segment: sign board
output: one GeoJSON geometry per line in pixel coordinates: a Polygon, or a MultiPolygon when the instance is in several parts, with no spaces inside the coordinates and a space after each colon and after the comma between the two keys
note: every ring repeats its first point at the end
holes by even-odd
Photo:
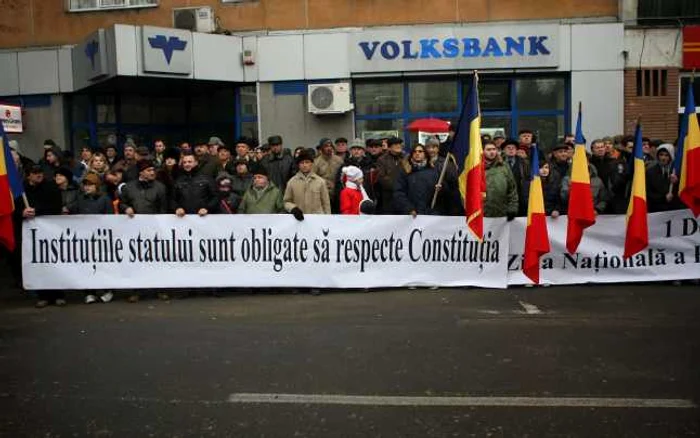
{"type": "Polygon", "coordinates": [[[10,133],[23,133],[22,111],[20,106],[0,104],[0,119],[4,128],[5,132],[10,133]]]}
{"type": "Polygon", "coordinates": [[[559,63],[559,36],[560,28],[558,24],[532,24],[534,25],[488,26],[409,27],[387,30],[369,30],[350,34],[349,40],[350,68],[351,73],[400,71],[460,70],[507,68],[530,68],[557,67],[559,63]]]}
{"type": "Polygon", "coordinates": [[[143,71],[145,72],[181,75],[191,75],[193,68],[193,55],[192,32],[185,30],[147,26],[141,28],[142,39],[143,71]]]}

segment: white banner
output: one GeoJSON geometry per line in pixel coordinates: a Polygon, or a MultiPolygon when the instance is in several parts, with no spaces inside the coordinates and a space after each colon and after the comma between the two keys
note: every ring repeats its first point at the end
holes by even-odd
{"type": "MultiPolygon", "coordinates": [[[[649,235],[649,247],[626,261],[622,257],[623,253],[626,227],[625,216],[598,216],[594,225],[584,231],[583,238],[576,254],[570,256],[565,249],[567,218],[546,218],[552,251],[541,259],[540,283],[561,284],[602,283],[693,279],[700,278],[700,220],[694,218],[689,210],[672,211],[648,215],[649,235]]],[[[532,283],[522,274],[522,262],[525,234],[526,218],[518,218],[511,222],[508,284],[513,285],[532,283]]]]}
{"type": "Polygon", "coordinates": [[[23,131],[22,114],[20,106],[12,105],[0,104],[0,120],[6,133],[22,133],[23,131]]]}
{"type": "Polygon", "coordinates": [[[107,215],[103,216],[64,216],[42,217],[23,222],[23,268],[25,289],[100,289],[222,287],[299,287],[344,288],[427,286],[472,286],[502,288],[507,287],[507,264],[509,228],[505,219],[488,219],[485,224],[485,240],[480,243],[467,233],[464,217],[406,216],[307,216],[303,222],[298,222],[290,215],[221,215],[176,217],[172,215],[138,215],[134,217],[107,215]]]}

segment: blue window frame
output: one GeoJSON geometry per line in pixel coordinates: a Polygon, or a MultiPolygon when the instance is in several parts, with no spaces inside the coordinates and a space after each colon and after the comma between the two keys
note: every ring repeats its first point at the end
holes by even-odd
{"type": "MultiPolygon", "coordinates": [[[[570,85],[567,75],[548,74],[522,75],[482,75],[480,83],[480,96],[482,107],[482,128],[503,128],[507,136],[516,138],[519,130],[527,128],[541,134],[540,145],[549,148],[570,129],[570,85]]],[[[405,80],[356,81],[353,88],[356,111],[356,131],[360,137],[367,131],[398,131],[408,146],[417,140],[417,135],[404,129],[412,120],[429,117],[441,118],[457,124],[463,101],[473,80],[453,77],[449,79],[438,78],[405,80]],[[411,89],[418,83],[431,84],[441,84],[433,87],[453,103],[445,107],[438,104],[431,108],[411,108],[411,89]],[[382,103],[375,103],[384,98],[380,90],[388,91],[386,98],[393,101],[387,107],[398,108],[398,111],[382,112],[382,103]],[[378,109],[375,111],[365,111],[370,107],[378,109]],[[396,90],[398,85],[401,89],[399,97],[396,90]],[[365,101],[369,98],[373,99],[371,104],[365,101]],[[372,87],[365,91],[362,87],[372,87]]]]}

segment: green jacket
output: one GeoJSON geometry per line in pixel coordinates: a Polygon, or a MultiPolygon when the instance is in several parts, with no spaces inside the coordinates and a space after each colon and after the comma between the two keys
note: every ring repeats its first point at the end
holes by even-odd
{"type": "Polygon", "coordinates": [[[484,204],[484,217],[504,217],[509,214],[516,215],[518,211],[518,192],[514,177],[509,167],[502,162],[496,162],[486,168],[486,198],[484,204]]]}
{"type": "Polygon", "coordinates": [[[242,199],[238,212],[241,214],[276,214],[284,211],[284,206],[281,191],[270,181],[267,187],[261,191],[257,190],[252,186],[246,190],[242,199]]]}

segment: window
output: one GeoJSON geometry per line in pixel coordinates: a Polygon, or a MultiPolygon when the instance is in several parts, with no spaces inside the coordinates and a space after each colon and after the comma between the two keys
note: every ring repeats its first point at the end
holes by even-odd
{"type": "Polygon", "coordinates": [[[638,23],[641,25],[672,25],[676,26],[680,24],[700,23],[700,3],[696,0],[638,0],[638,23]]]}
{"type": "Polygon", "coordinates": [[[420,82],[411,82],[408,84],[409,98],[409,111],[412,113],[432,113],[453,112],[458,111],[458,87],[454,80],[450,81],[420,82]]]}
{"type": "Polygon", "coordinates": [[[366,115],[397,114],[403,112],[404,103],[403,84],[399,83],[385,82],[387,83],[358,83],[355,87],[355,107],[357,115],[366,115]]]}
{"type": "MultiPolygon", "coordinates": [[[[680,114],[685,112],[686,100],[688,88],[691,83],[691,77],[685,76],[680,78],[679,97],[679,107],[678,112],[680,114]]],[[[693,86],[693,90],[695,99],[696,111],[700,113],[700,79],[696,79],[696,80],[692,82],[693,86]]]]}
{"type": "Polygon", "coordinates": [[[135,8],[158,7],[158,0],[66,0],[67,6],[67,10],[70,12],[76,12],[95,11],[115,9],[128,9],[135,8]]]}
{"type": "Polygon", "coordinates": [[[636,70],[636,95],[639,97],[650,97],[667,96],[668,73],[667,70],[652,69],[636,70]]]}

